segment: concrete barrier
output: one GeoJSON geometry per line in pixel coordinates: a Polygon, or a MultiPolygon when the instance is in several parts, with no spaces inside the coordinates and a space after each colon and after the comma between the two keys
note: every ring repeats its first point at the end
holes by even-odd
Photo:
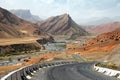
{"type": "Polygon", "coordinates": [[[17,80],[17,73],[16,72],[11,75],[11,80],[17,80]]]}
{"type": "MultiPolygon", "coordinates": [[[[20,74],[20,70],[21,70],[26,67],[23,67],[19,69],[11,72],[5,76],[0,79],[3,80],[17,80],[17,76],[20,77],[21,75],[20,74]]],[[[21,79],[20,78],[20,80],[21,80],[21,79]]]]}
{"type": "Polygon", "coordinates": [[[19,71],[16,72],[17,76],[17,79],[22,80],[21,75],[22,73],[19,71]]]}
{"type": "Polygon", "coordinates": [[[26,80],[27,78],[26,79],[27,73],[26,72],[26,68],[23,68],[21,71],[21,76],[22,80],[26,80]]]}
{"type": "Polygon", "coordinates": [[[97,71],[106,75],[115,77],[119,79],[120,79],[120,71],[111,69],[106,68],[102,67],[99,67],[94,65],[94,69],[97,71]]]}
{"type": "Polygon", "coordinates": [[[27,66],[21,68],[11,72],[5,76],[0,79],[1,80],[28,80],[32,78],[31,76],[35,75],[33,74],[36,73],[37,70],[38,72],[39,68],[46,68],[52,66],[50,67],[55,66],[56,66],[68,64],[77,63],[76,61],[64,61],[66,62],[62,62],[48,63],[42,63],[33,65],[27,66]]]}

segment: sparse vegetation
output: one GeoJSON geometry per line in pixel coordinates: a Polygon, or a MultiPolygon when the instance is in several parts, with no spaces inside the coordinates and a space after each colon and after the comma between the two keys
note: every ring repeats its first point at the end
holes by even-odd
{"type": "Polygon", "coordinates": [[[108,62],[106,63],[99,63],[95,65],[97,66],[104,67],[116,70],[119,70],[119,66],[118,65],[113,63],[108,62]]]}
{"type": "Polygon", "coordinates": [[[37,45],[30,43],[32,44],[17,44],[5,46],[2,47],[1,45],[0,50],[0,56],[7,56],[16,55],[25,54],[32,53],[30,52],[34,50],[35,51],[42,49],[40,47],[36,46],[37,45]]]}

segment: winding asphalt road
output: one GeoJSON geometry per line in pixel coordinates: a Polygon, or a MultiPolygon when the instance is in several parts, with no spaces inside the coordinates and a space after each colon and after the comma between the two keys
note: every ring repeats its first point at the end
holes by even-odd
{"type": "Polygon", "coordinates": [[[89,62],[85,62],[83,63],[78,63],[63,65],[54,67],[48,68],[43,71],[43,73],[40,72],[42,71],[38,72],[38,73],[34,79],[32,80],[117,80],[116,78],[107,76],[102,74],[103,73],[99,73],[95,71],[94,71],[93,67],[92,67],[94,63],[89,62]]]}

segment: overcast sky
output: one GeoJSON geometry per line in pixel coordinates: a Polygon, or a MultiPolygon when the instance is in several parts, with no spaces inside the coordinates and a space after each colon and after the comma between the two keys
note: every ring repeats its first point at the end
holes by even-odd
{"type": "Polygon", "coordinates": [[[87,21],[91,18],[102,17],[109,17],[120,16],[120,0],[0,0],[0,6],[4,8],[9,10],[12,9],[30,9],[32,13],[33,14],[38,15],[42,18],[45,19],[51,16],[55,16],[61,14],[67,13],[70,14],[70,15],[75,21],[79,23],[82,22],[87,21]]]}

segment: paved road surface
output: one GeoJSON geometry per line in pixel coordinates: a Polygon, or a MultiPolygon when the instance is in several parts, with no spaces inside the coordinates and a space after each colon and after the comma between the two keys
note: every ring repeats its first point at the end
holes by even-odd
{"type": "Polygon", "coordinates": [[[35,80],[117,80],[117,79],[112,77],[106,76],[101,73],[99,73],[95,71],[92,69],[93,63],[76,63],[74,64],[70,64],[58,66],[50,68],[39,70],[41,71],[37,72],[37,75],[32,79],[35,80]]]}

